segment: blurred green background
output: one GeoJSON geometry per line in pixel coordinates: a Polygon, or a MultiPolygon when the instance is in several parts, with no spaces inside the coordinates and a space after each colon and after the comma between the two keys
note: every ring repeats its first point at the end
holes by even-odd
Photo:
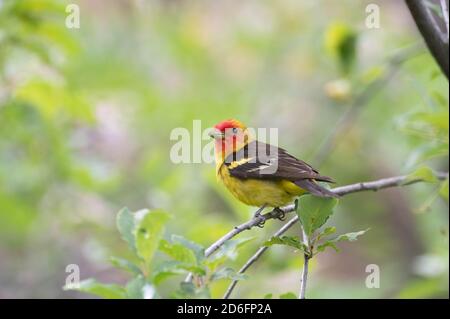
{"type": "MultiPolygon", "coordinates": [[[[198,1],[176,0],[154,1],[114,1],[0,0],[0,298],[81,298],[87,295],[63,290],[67,264],[78,264],[83,278],[96,277],[99,281],[125,283],[128,275],[111,267],[108,256],[128,254],[114,226],[118,209],[162,208],[174,216],[168,225],[168,234],[180,234],[206,246],[252,215],[254,209],[241,205],[216,181],[213,164],[174,164],[169,159],[171,130],[180,126],[192,130],[193,119],[199,119],[204,129],[226,118],[237,118],[252,127],[278,127],[280,145],[337,180],[339,185],[409,173],[426,164],[437,170],[448,171],[448,82],[428,53],[403,1],[297,0],[267,1],[198,1]],[[65,28],[66,5],[70,2],[80,5],[81,29],[65,28]],[[366,28],[366,4],[375,3],[380,7],[380,28],[366,28]],[[341,129],[333,129],[348,109],[350,114],[341,129]]],[[[371,228],[357,243],[342,244],[340,253],[329,250],[312,260],[308,298],[449,298],[448,185],[425,183],[401,188],[345,196],[329,223],[342,232],[371,228]],[[367,264],[380,265],[381,288],[368,290],[365,285],[367,264]]],[[[261,298],[268,293],[297,292],[302,259],[286,247],[274,246],[248,273],[249,279],[239,284],[234,297],[261,298]]],[[[228,264],[238,269],[282,223],[270,220],[263,229],[254,229],[244,235],[256,237],[228,264]]],[[[184,276],[177,276],[160,287],[161,295],[168,295],[184,276]]],[[[230,281],[222,280],[212,285],[212,297],[220,298],[230,281]]]]}

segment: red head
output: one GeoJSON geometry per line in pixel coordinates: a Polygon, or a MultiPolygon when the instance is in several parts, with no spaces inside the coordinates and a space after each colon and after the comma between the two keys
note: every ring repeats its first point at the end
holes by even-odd
{"type": "Polygon", "coordinates": [[[239,121],[234,119],[227,119],[229,120],[225,120],[215,125],[214,128],[221,132],[225,133],[225,130],[228,129],[232,129],[234,128],[243,130],[247,128],[239,121]]]}
{"type": "Polygon", "coordinates": [[[234,119],[229,119],[221,122],[215,125],[213,130],[212,130],[209,135],[216,140],[216,155],[217,159],[222,159],[231,153],[239,149],[248,143],[249,137],[246,126],[239,121],[234,119]]]}

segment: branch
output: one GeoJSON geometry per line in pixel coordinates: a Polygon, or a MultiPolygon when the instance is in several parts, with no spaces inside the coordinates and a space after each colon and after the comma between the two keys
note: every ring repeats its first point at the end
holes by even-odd
{"type": "MultiPolygon", "coordinates": [[[[309,260],[312,256],[305,252],[303,255],[304,257],[304,266],[303,266],[301,278],[300,285],[299,299],[305,299],[306,293],[306,287],[307,281],[309,260]]],[[[309,250],[310,244],[309,239],[302,226],[302,230],[303,242],[309,250]]]]}
{"type": "MultiPolygon", "coordinates": [[[[422,182],[422,179],[409,179],[408,175],[401,175],[403,176],[398,176],[381,179],[373,181],[357,183],[335,188],[331,190],[340,196],[344,196],[353,193],[364,191],[376,191],[387,188],[404,186],[422,182]]],[[[264,246],[259,248],[255,254],[249,259],[239,271],[238,273],[242,274],[248,270],[266,251],[269,247],[264,246]]],[[[298,221],[298,217],[296,216],[291,219],[272,236],[274,237],[278,237],[282,235],[298,221]]],[[[228,288],[224,296],[224,299],[228,299],[238,282],[237,281],[233,281],[228,288]]],[[[436,172],[435,175],[439,180],[444,180],[448,178],[448,172],[436,172]]],[[[281,209],[286,213],[292,212],[295,209],[294,205],[289,205],[281,209]]]]}
{"type": "Polygon", "coordinates": [[[433,16],[427,6],[425,1],[419,0],[405,0],[405,1],[414,20],[431,53],[444,74],[449,78],[449,44],[448,37],[444,35],[437,24],[433,22],[433,16]]]}
{"type": "Polygon", "coordinates": [[[306,286],[309,266],[309,261],[310,257],[308,255],[304,254],[304,265],[302,270],[302,274],[300,284],[300,288],[299,299],[305,299],[306,293],[306,286]]]}
{"type": "MultiPolygon", "coordinates": [[[[239,271],[238,274],[243,274],[252,264],[256,262],[259,258],[269,247],[267,246],[261,246],[257,251],[242,267],[239,271]]],[[[272,237],[279,237],[283,234],[293,225],[297,222],[298,218],[298,216],[296,216],[291,219],[285,224],[276,232],[274,233],[272,237]]],[[[238,282],[238,280],[233,280],[223,297],[224,299],[228,299],[238,282]]]]}
{"type": "MultiPolygon", "coordinates": [[[[205,250],[205,257],[209,257],[211,255],[216,251],[227,241],[231,239],[240,233],[246,230],[249,230],[254,227],[263,224],[270,219],[279,218],[282,214],[282,212],[273,210],[271,212],[257,216],[246,222],[237,226],[232,230],[215,242],[205,250]]],[[[293,212],[294,206],[292,204],[291,207],[287,206],[281,210],[285,213],[293,212]]],[[[186,282],[190,282],[192,278],[192,274],[189,274],[185,280],[186,282]]]]}
{"type": "MultiPolygon", "coordinates": [[[[386,188],[404,186],[424,181],[422,178],[410,179],[408,175],[403,175],[401,176],[396,176],[368,182],[362,182],[335,188],[331,190],[337,194],[343,196],[352,193],[371,190],[371,191],[375,191],[386,188]]],[[[435,174],[436,178],[440,180],[444,180],[448,178],[448,172],[436,172],[435,174]]]]}
{"type": "MultiPolygon", "coordinates": [[[[211,245],[205,251],[205,257],[208,257],[220,248],[226,242],[242,232],[264,223],[268,220],[280,218],[285,214],[295,211],[295,206],[292,204],[284,207],[277,211],[274,210],[265,214],[254,217],[250,220],[236,227],[211,245]]],[[[399,176],[382,179],[374,181],[357,183],[331,189],[336,194],[343,196],[352,193],[371,190],[376,191],[385,188],[407,185],[423,181],[422,179],[417,179],[409,180],[408,174],[403,176],[399,176]]],[[[434,175],[440,180],[448,179],[448,173],[438,172],[434,175]]],[[[189,274],[185,280],[187,282],[191,281],[193,274],[189,274]]]]}
{"type": "Polygon", "coordinates": [[[440,1],[441,5],[441,8],[443,16],[444,21],[445,23],[447,34],[447,42],[450,34],[449,27],[449,15],[446,0],[442,0],[440,1]]]}

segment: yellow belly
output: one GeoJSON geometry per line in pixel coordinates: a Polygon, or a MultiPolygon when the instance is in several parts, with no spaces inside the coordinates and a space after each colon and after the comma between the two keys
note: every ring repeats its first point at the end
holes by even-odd
{"type": "Polygon", "coordinates": [[[247,205],[260,207],[264,205],[271,207],[278,207],[286,205],[292,202],[295,197],[305,193],[305,191],[290,181],[285,180],[275,181],[252,179],[240,179],[230,176],[228,169],[225,165],[222,165],[218,172],[218,177],[232,194],[239,200],[247,205]]]}

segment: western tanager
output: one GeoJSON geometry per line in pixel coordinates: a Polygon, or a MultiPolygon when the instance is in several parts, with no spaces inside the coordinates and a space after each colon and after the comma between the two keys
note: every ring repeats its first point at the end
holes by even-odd
{"type": "Polygon", "coordinates": [[[257,216],[265,207],[272,207],[278,210],[282,206],[292,202],[296,197],[306,193],[322,197],[338,197],[334,193],[320,185],[315,181],[333,182],[332,178],[322,175],[308,164],[287,153],[284,149],[257,141],[251,132],[239,120],[229,119],[221,122],[214,126],[209,135],[215,139],[215,150],[216,172],[218,178],[236,198],[247,205],[260,207],[256,213],[257,216]]]}

